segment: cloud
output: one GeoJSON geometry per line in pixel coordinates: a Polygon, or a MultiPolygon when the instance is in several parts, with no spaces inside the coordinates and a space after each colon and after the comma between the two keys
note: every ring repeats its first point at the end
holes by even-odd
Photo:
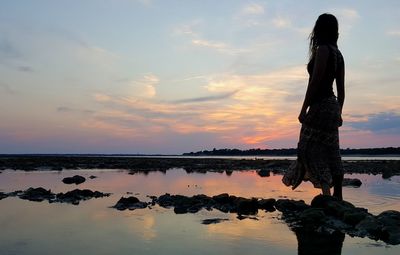
{"type": "Polygon", "coordinates": [[[199,26],[203,24],[203,21],[198,19],[197,19],[185,24],[183,24],[179,25],[173,29],[173,34],[179,35],[183,35],[195,38],[199,37],[199,33],[196,31],[199,26]]]}
{"type": "Polygon", "coordinates": [[[34,69],[32,67],[28,66],[18,66],[17,69],[18,70],[22,72],[34,72],[34,69]]]}
{"type": "Polygon", "coordinates": [[[10,41],[4,38],[2,40],[0,37],[0,59],[18,58],[20,55],[19,51],[14,47],[10,41]]]}
{"type": "Polygon", "coordinates": [[[397,36],[395,37],[400,36],[400,30],[390,30],[386,32],[388,33],[387,34],[390,36],[397,36]]]}
{"type": "Polygon", "coordinates": [[[400,134],[400,114],[393,112],[382,112],[380,113],[372,114],[365,116],[350,116],[356,119],[348,123],[350,127],[361,130],[367,130],[376,133],[400,134]],[[358,122],[357,120],[358,117],[358,122]]]}
{"type": "Polygon", "coordinates": [[[8,85],[6,84],[0,83],[0,91],[2,91],[6,94],[10,95],[14,95],[18,93],[12,88],[8,85]]]}
{"type": "Polygon", "coordinates": [[[348,20],[355,20],[360,18],[360,16],[358,12],[356,11],[358,10],[350,9],[341,9],[339,10],[338,11],[338,15],[339,15],[344,18],[348,20]]]}
{"type": "Polygon", "coordinates": [[[242,14],[247,15],[261,15],[265,13],[265,11],[264,6],[258,3],[250,3],[246,5],[242,8],[242,14]]]}
{"type": "Polygon", "coordinates": [[[202,102],[213,101],[217,101],[227,99],[232,97],[237,91],[231,91],[233,92],[229,92],[217,95],[210,96],[200,97],[186,99],[176,100],[172,102],[176,103],[187,103],[202,102]]]}
{"type": "Polygon", "coordinates": [[[217,51],[223,53],[231,55],[235,55],[241,53],[247,52],[251,51],[249,49],[245,49],[237,48],[231,46],[227,44],[222,42],[212,41],[201,39],[193,39],[192,41],[192,45],[200,47],[212,49],[217,51]]]}
{"type": "Polygon", "coordinates": [[[156,86],[159,82],[160,81],[158,77],[153,74],[145,74],[142,79],[136,80],[132,82],[134,89],[135,96],[147,98],[151,98],[155,96],[156,94],[156,86]]]}
{"type": "Polygon", "coordinates": [[[153,4],[153,0],[134,0],[137,2],[145,6],[152,6],[153,4]]]}
{"type": "Polygon", "coordinates": [[[111,101],[113,99],[109,96],[104,94],[99,93],[97,93],[94,95],[95,101],[102,103],[111,101]]]}
{"type": "Polygon", "coordinates": [[[247,49],[234,47],[230,44],[225,42],[207,39],[198,31],[197,27],[203,24],[203,20],[194,20],[186,24],[182,24],[173,29],[173,35],[180,35],[185,37],[189,40],[191,45],[195,47],[204,48],[214,50],[220,53],[231,55],[235,55],[246,52],[250,52],[252,50],[247,49]]]}
{"type": "Polygon", "coordinates": [[[57,107],[56,111],[60,113],[71,113],[88,114],[93,114],[96,112],[92,110],[80,109],[78,109],[64,106],[60,106],[58,107],[57,107]]]}
{"type": "Polygon", "coordinates": [[[272,20],[272,23],[275,27],[280,28],[288,28],[292,26],[292,23],[290,19],[289,18],[285,18],[280,16],[277,17],[272,20]]]}
{"type": "MultiPolygon", "coordinates": [[[[132,137],[153,138],[162,134],[180,134],[184,135],[213,134],[216,143],[223,144],[232,144],[232,146],[257,146],[262,147],[275,142],[291,138],[295,140],[298,134],[298,125],[296,115],[301,103],[293,100],[288,103],[288,97],[293,97],[304,92],[307,77],[303,66],[290,67],[253,75],[226,74],[207,77],[204,87],[208,95],[199,97],[170,101],[159,100],[155,97],[141,97],[137,94],[122,96],[115,96],[99,94],[94,95],[96,102],[102,105],[104,110],[98,111],[85,122],[86,128],[101,129],[110,134],[114,134],[121,137],[132,137]]],[[[158,78],[142,79],[144,83],[149,82],[158,82],[158,78]]]]}
{"type": "Polygon", "coordinates": [[[361,17],[356,9],[344,8],[342,9],[337,9],[332,12],[338,19],[339,25],[339,29],[341,34],[347,34],[359,20],[361,17]]]}

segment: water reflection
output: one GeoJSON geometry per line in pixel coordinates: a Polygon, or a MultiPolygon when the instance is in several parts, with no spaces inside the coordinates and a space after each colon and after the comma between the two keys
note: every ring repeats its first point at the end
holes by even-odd
{"type": "MultiPolygon", "coordinates": [[[[149,200],[145,195],[179,194],[190,196],[202,193],[211,196],[223,193],[246,197],[280,198],[303,199],[308,203],[320,192],[306,182],[299,187],[299,191],[295,192],[281,184],[281,176],[260,177],[255,171],[226,171],[219,173],[195,173],[187,174],[183,169],[175,169],[164,172],[148,172],[144,174],[129,175],[127,171],[85,171],[35,172],[3,171],[0,177],[0,191],[6,192],[40,186],[58,193],[78,188],[96,190],[113,193],[110,197],[85,201],[78,206],[63,204],[36,203],[13,198],[6,198],[0,201],[0,254],[41,254],[44,248],[51,254],[210,254],[288,254],[342,254],[391,254],[399,254],[400,247],[384,248],[377,243],[368,239],[354,238],[344,238],[344,234],[339,234],[324,236],[316,233],[299,230],[292,231],[285,222],[281,221],[279,212],[268,213],[261,211],[257,214],[258,221],[250,219],[238,220],[235,214],[224,214],[215,210],[210,212],[203,210],[195,214],[175,215],[173,211],[156,206],[150,209],[121,212],[110,208],[122,196],[127,196],[126,192],[139,193],[140,200],[149,200]],[[87,178],[86,182],[78,186],[62,184],[62,178],[78,174],[87,178]],[[210,218],[230,218],[220,224],[202,225],[202,220],[210,218]],[[89,175],[97,175],[96,179],[89,179],[89,175]]],[[[346,199],[358,206],[368,208],[370,212],[376,214],[389,209],[400,210],[399,197],[400,178],[395,177],[390,180],[383,180],[380,176],[354,175],[350,177],[362,179],[363,185],[359,188],[345,188],[344,192],[346,199]]]]}
{"type": "Polygon", "coordinates": [[[297,228],[293,230],[296,235],[298,243],[298,255],[341,255],[342,251],[343,243],[345,239],[345,234],[337,231],[331,234],[323,233],[319,233],[315,231],[309,230],[302,228],[297,228]]]}

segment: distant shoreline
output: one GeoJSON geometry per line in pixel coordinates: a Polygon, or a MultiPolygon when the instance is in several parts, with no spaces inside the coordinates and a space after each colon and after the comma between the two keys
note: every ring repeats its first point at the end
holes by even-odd
{"type": "MultiPolygon", "coordinates": [[[[251,158],[239,158],[203,157],[154,157],[98,156],[80,156],[40,155],[33,156],[21,155],[13,156],[9,155],[0,157],[0,170],[12,170],[37,171],[87,170],[95,169],[102,170],[127,170],[133,173],[140,172],[160,171],[165,172],[170,169],[177,168],[181,168],[188,172],[198,172],[198,173],[231,171],[242,170],[265,170],[270,171],[275,174],[281,174],[285,172],[294,161],[294,159],[265,159],[257,157],[251,158]]],[[[356,173],[381,174],[385,179],[395,175],[400,175],[400,160],[388,160],[384,159],[374,160],[365,159],[361,160],[348,160],[344,159],[343,164],[346,173],[356,173]]]]}
{"type": "MultiPolygon", "coordinates": [[[[44,156],[48,157],[52,156],[59,157],[61,156],[66,157],[138,157],[181,157],[204,156],[227,157],[245,156],[252,157],[295,157],[297,154],[297,148],[267,149],[250,149],[246,150],[234,149],[214,149],[210,150],[205,150],[194,152],[190,152],[179,154],[165,154],[157,153],[153,154],[137,153],[6,153],[0,154],[0,157],[29,157],[44,156]]],[[[353,156],[354,157],[400,157],[400,147],[386,147],[382,148],[363,148],[353,149],[349,148],[340,150],[343,157],[353,156]]]]}

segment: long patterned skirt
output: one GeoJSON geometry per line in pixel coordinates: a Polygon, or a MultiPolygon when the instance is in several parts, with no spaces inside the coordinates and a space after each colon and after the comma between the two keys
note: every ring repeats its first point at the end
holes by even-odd
{"type": "Polygon", "coordinates": [[[290,186],[294,189],[304,181],[311,181],[315,188],[320,188],[322,184],[326,184],[332,187],[332,178],[337,175],[343,175],[343,169],[339,146],[339,139],[338,128],[341,124],[340,109],[336,97],[332,96],[311,105],[301,128],[298,146],[297,159],[289,168],[282,180],[285,185],[290,186]]]}

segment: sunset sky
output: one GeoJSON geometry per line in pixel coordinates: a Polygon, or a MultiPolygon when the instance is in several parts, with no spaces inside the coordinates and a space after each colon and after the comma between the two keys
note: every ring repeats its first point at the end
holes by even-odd
{"type": "Polygon", "coordinates": [[[216,148],[287,148],[296,146],[300,125],[297,120],[307,84],[308,36],[319,14],[329,12],[338,18],[340,31],[339,46],[346,60],[346,99],[343,118],[346,124],[340,129],[341,147],[347,148],[400,146],[400,1],[291,1],[179,0],[58,0],[12,1],[0,0],[0,153],[155,153],[172,154],[216,148]]]}

